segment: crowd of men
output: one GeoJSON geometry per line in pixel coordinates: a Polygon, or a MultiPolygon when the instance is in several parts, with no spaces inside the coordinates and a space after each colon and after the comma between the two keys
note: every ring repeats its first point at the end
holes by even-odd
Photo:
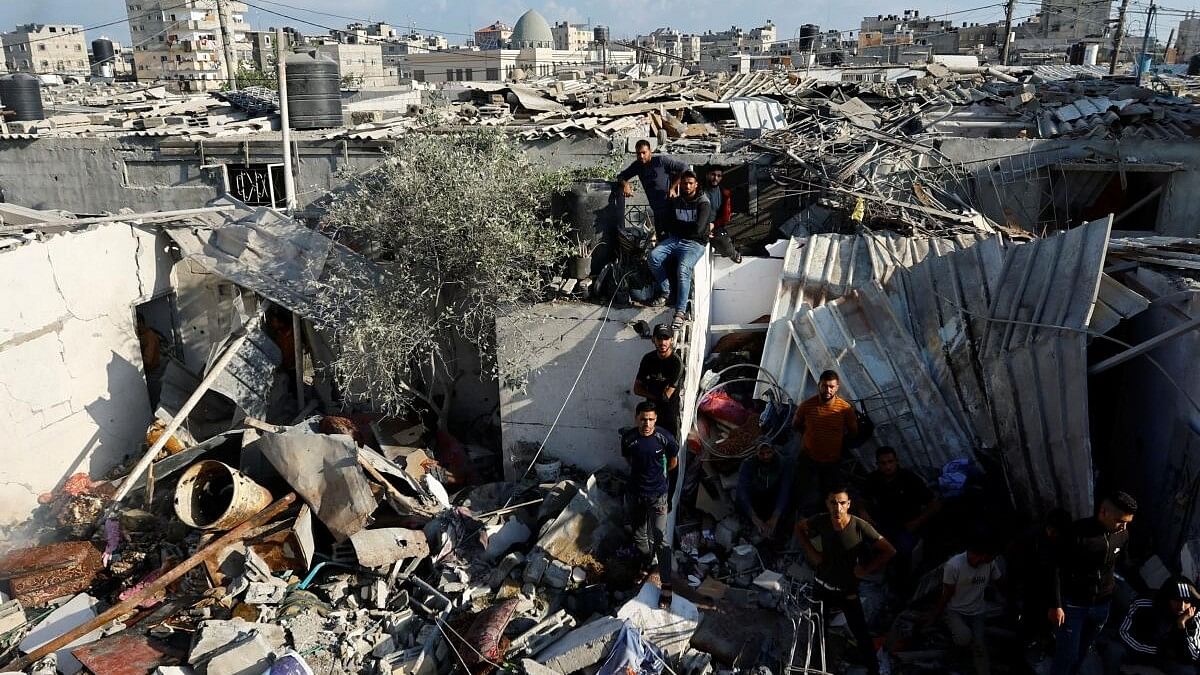
{"type": "MultiPolygon", "coordinates": [[[[898,597],[911,598],[916,584],[913,555],[929,524],[943,508],[943,502],[921,477],[902,465],[898,450],[883,445],[875,450],[875,469],[851,488],[849,441],[861,432],[855,407],[839,395],[838,373],[827,371],[820,376],[817,394],[799,404],[792,422],[794,442],[782,447],[763,442],[739,467],[735,503],[747,533],[765,551],[801,550],[813,571],[814,594],[829,619],[842,613],[853,638],[858,662],[872,673],[878,672],[877,644],[884,641],[869,628],[859,593],[863,579],[883,579],[898,597]]],[[[1050,643],[1051,675],[1076,674],[1107,623],[1116,585],[1115,569],[1129,541],[1128,527],[1138,511],[1135,500],[1122,491],[1102,497],[1093,516],[1073,521],[1057,509],[1041,525],[1004,545],[984,531],[970,533],[965,549],[926,569],[939,576],[942,586],[920,624],[929,629],[940,626],[967,672],[990,674],[987,628],[1003,612],[987,599],[990,586],[1002,587],[1018,618],[1017,635],[1023,644],[1050,643]]],[[[633,390],[645,399],[636,406],[635,426],[621,437],[622,452],[630,464],[630,511],[635,543],[649,576],[662,584],[665,602],[669,602],[672,556],[663,543],[670,504],[669,477],[678,459],[678,399],[684,366],[674,350],[672,329],[660,323],[653,331],[654,348],[639,364],[633,390]]],[[[1181,576],[1170,579],[1153,595],[1136,601],[1119,623],[1118,640],[1100,656],[1110,672],[1164,674],[1196,673],[1200,658],[1200,595],[1192,581],[1181,576]]]]}
{"type": "MultiPolygon", "coordinates": [[[[838,373],[828,370],[819,377],[816,394],[798,404],[791,426],[791,441],[781,446],[763,443],[740,464],[734,503],[747,533],[760,547],[779,552],[802,551],[813,571],[815,595],[828,616],[841,612],[853,637],[859,662],[871,673],[878,672],[877,640],[868,623],[859,594],[861,580],[883,578],[895,597],[912,598],[920,572],[939,575],[942,586],[921,624],[942,627],[968,668],[980,675],[991,673],[986,629],[997,613],[987,599],[990,586],[1004,586],[1021,645],[1041,645],[1050,651],[1050,675],[1075,675],[1109,621],[1116,584],[1115,568],[1128,545],[1128,527],[1137,513],[1137,502],[1123,491],[1104,495],[1093,516],[1073,521],[1065,511],[1054,509],[1034,528],[1002,546],[993,532],[971,532],[963,549],[934,566],[916,563],[917,548],[945,504],[923,478],[905,466],[897,449],[883,445],[875,450],[875,469],[851,487],[852,448],[867,434],[854,406],[841,396],[838,373]]],[[[628,501],[635,544],[647,577],[661,584],[664,605],[671,600],[671,554],[665,545],[672,472],[678,461],[679,401],[684,366],[674,349],[674,333],[686,319],[693,269],[710,242],[720,254],[740,262],[727,231],[733,202],[720,168],[708,170],[704,184],[683,161],[653,153],[648,141],[637,142],[637,160],[618,175],[627,197],[633,193],[629,181],[638,176],[648,199],[658,242],[646,259],[657,286],[649,306],[673,306],[672,325],[658,324],[651,333],[655,348],[640,361],[633,388],[643,400],[635,408],[635,426],[621,435],[621,449],[630,466],[628,501]]],[[[1191,580],[1177,575],[1148,597],[1135,601],[1120,622],[1115,648],[1103,655],[1107,672],[1163,674],[1197,673],[1200,662],[1200,593],[1191,580]]]]}
{"type": "Polygon", "coordinates": [[[691,290],[694,267],[704,254],[706,245],[711,243],[718,252],[738,263],[741,259],[726,229],[732,218],[732,195],[729,189],[722,187],[723,170],[715,167],[706,172],[704,186],[688,165],[670,156],[654,154],[649,141],[641,140],[636,145],[637,159],[617,176],[626,197],[634,195],[630,180],[637,176],[648,200],[657,243],[646,258],[655,282],[655,295],[647,304],[656,307],[670,306],[675,310],[672,325],[676,329],[688,319],[687,306],[691,290]]]}

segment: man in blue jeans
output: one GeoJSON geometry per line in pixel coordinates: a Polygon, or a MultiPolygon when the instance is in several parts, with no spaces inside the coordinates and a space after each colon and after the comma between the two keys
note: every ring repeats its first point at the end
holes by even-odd
{"type": "Polygon", "coordinates": [[[1052,675],[1075,675],[1089,650],[1106,623],[1115,586],[1114,570],[1118,557],[1129,541],[1127,529],[1137,510],[1136,500],[1124,492],[1116,492],[1102,501],[1096,516],[1076,521],[1064,536],[1053,572],[1053,598],[1048,617],[1052,625],[1057,627],[1055,652],[1051,671],[1052,675]]]}
{"type": "Polygon", "coordinates": [[[696,174],[689,170],[682,173],[680,181],[681,193],[670,202],[670,216],[672,221],[666,238],[650,252],[647,259],[649,267],[658,285],[658,292],[650,306],[665,306],[671,288],[668,278],[668,264],[673,261],[677,264],[675,291],[675,314],[672,327],[678,329],[687,317],[686,310],[691,288],[694,266],[704,255],[712,226],[710,222],[710,204],[706,195],[700,190],[696,174]]]}

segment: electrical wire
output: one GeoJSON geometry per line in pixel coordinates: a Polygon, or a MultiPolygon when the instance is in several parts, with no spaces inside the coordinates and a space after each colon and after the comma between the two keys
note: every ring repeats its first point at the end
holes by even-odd
{"type": "MultiPolygon", "coordinates": [[[[564,397],[562,404],[559,409],[533,457],[519,479],[526,477],[533,468],[571,399],[591,360],[600,339],[619,290],[633,270],[629,270],[617,282],[614,288],[608,304],[604,311],[604,315],[599,323],[592,344],[574,381],[564,397]]],[[[511,495],[505,505],[506,508],[513,498],[511,495]]]]}

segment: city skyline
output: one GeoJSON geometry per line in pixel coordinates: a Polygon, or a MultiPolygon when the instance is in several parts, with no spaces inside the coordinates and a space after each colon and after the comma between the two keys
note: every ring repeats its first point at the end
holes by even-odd
{"type": "MultiPolygon", "coordinates": [[[[323,0],[253,0],[246,19],[255,27],[293,26],[306,33],[321,33],[324,27],[341,28],[353,20],[385,21],[399,28],[415,26],[418,31],[446,34],[451,43],[463,43],[471,32],[498,19],[511,24],[527,9],[535,9],[550,22],[563,21],[609,25],[614,37],[632,37],[666,25],[686,32],[720,31],[735,25],[748,30],[771,20],[777,26],[780,39],[790,39],[802,23],[816,23],[824,30],[856,31],[861,17],[881,13],[879,4],[857,1],[803,5],[775,0],[753,3],[730,3],[713,0],[694,0],[687,5],[695,9],[687,14],[680,13],[678,4],[655,0],[528,1],[504,0],[471,3],[463,10],[443,0],[403,8],[388,0],[340,0],[334,4],[323,0]]],[[[34,5],[0,6],[0,28],[31,22],[75,24],[89,27],[113,23],[87,32],[88,41],[104,35],[128,45],[130,32],[124,20],[125,0],[51,0],[34,5]]],[[[988,4],[975,0],[945,0],[933,6],[910,3],[882,12],[899,14],[906,9],[918,9],[923,14],[938,16],[945,14],[957,22],[983,23],[1003,19],[1003,4],[988,4]]],[[[1018,16],[1031,12],[1018,8],[1018,16]]]]}

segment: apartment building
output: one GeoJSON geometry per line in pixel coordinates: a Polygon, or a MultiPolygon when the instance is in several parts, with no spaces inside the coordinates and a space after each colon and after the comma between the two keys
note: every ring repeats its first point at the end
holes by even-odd
{"type": "Polygon", "coordinates": [[[27,24],[17,26],[14,30],[0,35],[4,51],[4,61],[8,71],[47,74],[87,73],[90,67],[83,26],[79,25],[43,24],[27,24]]]}
{"type": "Polygon", "coordinates": [[[218,10],[222,6],[232,39],[235,62],[231,70],[235,73],[243,63],[253,64],[253,46],[246,35],[250,28],[245,20],[246,4],[234,0],[128,0],[126,4],[134,51],[135,75],[138,81],[165,81],[170,89],[198,92],[219,89],[226,81],[228,74],[218,10]]]}

